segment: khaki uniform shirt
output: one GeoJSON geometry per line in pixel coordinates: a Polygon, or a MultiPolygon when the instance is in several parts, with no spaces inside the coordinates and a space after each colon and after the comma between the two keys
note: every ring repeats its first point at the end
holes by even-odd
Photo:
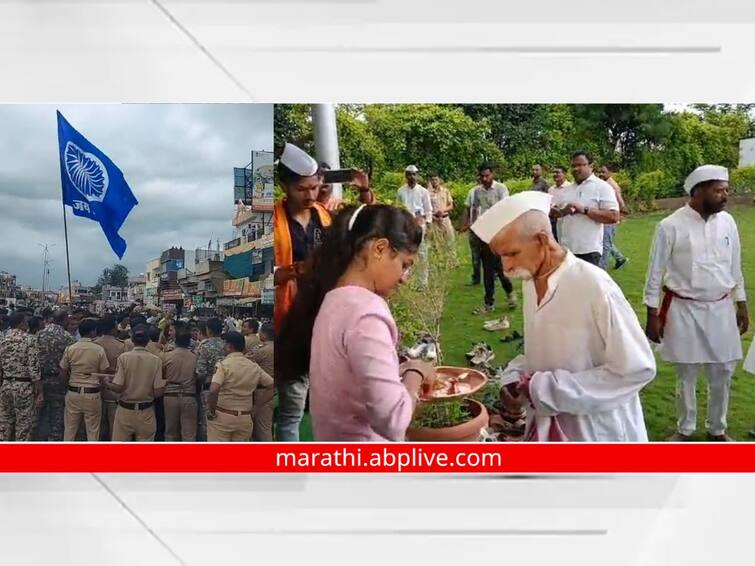
{"type": "Polygon", "coordinates": [[[103,335],[94,340],[94,343],[100,345],[104,349],[110,365],[109,369],[114,372],[116,367],[117,358],[126,351],[126,346],[123,341],[120,340],[111,335],[103,335]]]}
{"type": "Polygon", "coordinates": [[[163,353],[163,351],[159,344],[156,342],[149,341],[146,347],[146,350],[156,356],[161,357],[163,353]]]}
{"type": "Polygon", "coordinates": [[[81,340],[67,347],[59,366],[65,370],[70,370],[69,385],[81,387],[98,387],[100,383],[99,378],[91,374],[106,372],[110,365],[107,355],[103,347],[97,344],[89,338],[82,338],[81,340]]]}
{"type": "Polygon", "coordinates": [[[251,411],[253,404],[253,395],[258,386],[264,388],[273,386],[273,380],[271,376],[262,370],[260,366],[248,359],[241,352],[234,352],[218,363],[215,373],[212,378],[212,383],[218,383],[220,387],[217,406],[228,410],[245,411],[251,411]]]}
{"type": "Polygon", "coordinates": [[[177,348],[163,355],[163,370],[166,383],[166,393],[179,393],[194,394],[196,391],[196,381],[195,377],[196,361],[196,355],[186,348],[177,347],[177,348]]]}
{"type": "Polygon", "coordinates": [[[259,365],[261,369],[269,375],[274,377],[274,342],[265,342],[247,354],[248,358],[259,365]]]}
{"type": "Polygon", "coordinates": [[[261,341],[258,334],[254,334],[245,336],[245,349],[244,353],[247,354],[254,348],[260,345],[261,341]]]}
{"type": "Polygon", "coordinates": [[[165,382],[162,375],[162,359],[150,353],[144,347],[135,347],[132,351],[124,353],[118,358],[116,373],[112,383],[126,386],[119,399],[128,402],[141,402],[154,400],[153,390],[165,387],[165,382]]]}
{"type": "MultiPolygon", "coordinates": [[[[97,338],[94,342],[104,348],[109,362],[108,372],[115,372],[117,365],[117,360],[120,355],[126,351],[126,346],[123,341],[118,339],[111,335],[104,335],[97,338]]],[[[103,387],[101,392],[103,399],[110,401],[116,401],[119,397],[117,393],[103,387]]]]}
{"type": "Polygon", "coordinates": [[[436,190],[431,187],[429,188],[431,204],[432,204],[433,213],[438,213],[442,211],[447,215],[446,209],[452,205],[453,201],[449,191],[445,186],[442,186],[436,190]]]}

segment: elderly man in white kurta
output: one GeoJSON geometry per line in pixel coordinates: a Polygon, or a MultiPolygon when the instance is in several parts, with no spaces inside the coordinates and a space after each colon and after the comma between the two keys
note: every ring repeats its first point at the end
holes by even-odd
{"type": "Polygon", "coordinates": [[[529,403],[526,437],[539,440],[600,441],[648,441],[639,393],[654,377],[656,369],[654,356],[636,315],[616,284],[601,268],[577,258],[554,240],[549,219],[552,197],[548,194],[527,191],[513,196],[495,205],[473,225],[472,230],[501,257],[507,276],[523,279],[524,353],[511,361],[504,372],[503,382],[518,378],[517,394],[509,395],[505,386],[501,395],[509,405],[512,401],[529,403]],[[561,438],[554,438],[550,431],[556,428],[561,438]]]}
{"type": "Polygon", "coordinates": [[[397,201],[414,216],[417,223],[423,230],[423,238],[418,253],[420,259],[419,270],[420,284],[426,288],[428,284],[428,260],[427,231],[433,220],[433,213],[429,191],[417,182],[418,168],[414,165],[408,165],[405,170],[405,176],[407,183],[397,190],[397,201]]]}
{"type": "Polygon", "coordinates": [[[704,369],[708,380],[708,439],[715,441],[731,441],[726,434],[730,382],[738,360],[742,358],[740,334],[746,331],[748,324],[745,289],[741,266],[740,240],[734,219],[724,210],[728,194],[728,172],[725,167],[705,165],[696,169],[685,179],[684,188],[690,196],[689,203],[662,220],[657,228],[650,258],[645,294],[648,316],[646,332],[651,341],[661,342],[659,351],[663,360],[676,364],[678,376],[677,391],[677,433],[668,440],[677,441],[690,440],[696,428],[696,381],[704,369]]]}

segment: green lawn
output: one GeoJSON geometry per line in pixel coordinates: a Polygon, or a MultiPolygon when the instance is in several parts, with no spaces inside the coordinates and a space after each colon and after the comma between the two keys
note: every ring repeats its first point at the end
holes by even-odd
{"type": "MultiPolygon", "coordinates": [[[[476,341],[489,341],[496,354],[493,365],[503,365],[517,354],[515,345],[499,343],[500,333],[492,333],[481,329],[484,320],[506,314],[511,322],[510,332],[515,329],[521,333],[523,325],[521,307],[513,312],[505,308],[504,293],[499,284],[497,291],[498,309],[494,315],[476,316],[470,313],[483,302],[483,286],[467,287],[471,273],[469,249],[466,237],[460,237],[458,242],[460,267],[450,274],[452,280],[452,290],[445,306],[440,338],[445,364],[466,366],[465,354],[476,341]]],[[[658,213],[628,218],[618,229],[617,245],[630,261],[620,272],[611,272],[638,314],[644,328],[645,314],[642,297],[649,251],[655,227],[664,214],[658,213]]],[[[658,372],[654,381],[642,391],[642,400],[650,440],[663,440],[675,431],[675,369],[669,364],[658,360],[658,372]]],[[[755,376],[745,373],[740,366],[734,376],[729,412],[729,434],[739,440],[746,440],[748,431],[755,426],[755,376]]],[[[743,267],[749,297],[755,297],[755,255],[747,251],[755,248],[755,207],[746,206],[731,209],[739,227],[743,252],[743,267]]],[[[704,377],[698,386],[698,439],[705,440],[706,392],[704,377]]],[[[752,338],[755,322],[751,322],[751,329],[744,337],[745,354],[752,338]]],[[[751,321],[755,316],[755,307],[751,307],[751,321]]]]}

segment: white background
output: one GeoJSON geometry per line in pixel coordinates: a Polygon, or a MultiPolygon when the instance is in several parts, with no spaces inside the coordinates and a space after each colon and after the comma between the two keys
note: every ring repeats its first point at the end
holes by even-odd
{"type": "MultiPolygon", "coordinates": [[[[0,1],[0,102],[115,102],[119,101],[224,102],[414,101],[525,102],[750,102],[755,100],[754,53],[755,3],[738,0],[635,0],[631,2],[571,1],[483,1],[257,0],[229,2],[135,1],[0,1]]],[[[630,477],[462,478],[339,476],[199,476],[35,475],[0,477],[0,558],[3,564],[300,564],[551,564],[665,566],[751,563],[750,533],[755,477],[742,475],[634,476],[630,477]]]]}

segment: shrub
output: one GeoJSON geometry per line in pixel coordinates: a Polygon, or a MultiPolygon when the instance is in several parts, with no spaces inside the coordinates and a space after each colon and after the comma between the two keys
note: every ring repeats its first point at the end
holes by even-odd
{"type": "Polygon", "coordinates": [[[673,197],[682,195],[682,188],[678,184],[676,180],[665,172],[659,170],[639,174],[625,191],[629,201],[634,205],[639,205],[640,210],[653,205],[654,199],[673,197]]]}
{"type": "Polygon", "coordinates": [[[755,166],[749,166],[732,170],[730,180],[730,187],[733,193],[738,193],[755,192],[755,166]]]}

